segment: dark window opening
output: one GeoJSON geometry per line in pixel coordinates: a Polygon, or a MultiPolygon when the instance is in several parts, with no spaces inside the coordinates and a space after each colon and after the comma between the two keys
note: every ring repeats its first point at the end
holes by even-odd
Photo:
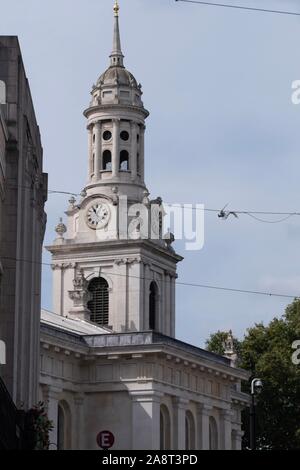
{"type": "Polygon", "coordinates": [[[88,308],[91,312],[90,321],[96,323],[100,325],[109,325],[109,289],[107,281],[100,277],[92,280],[89,285],[88,290],[91,294],[92,298],[88,303],[88,308]]]}
{"type": "Polygon", "coordinates": [[[149,326],[150,330],[155,330],[157,326],[157,307],[158,301],[157,286],[155,282],[152,282],[150,286],[149,305],[149,326]]]}
{"type": "Polygon", "coordinates": [[[112,136],[112,133],[109,131],[104,131],[103,135],[103,139],[106,141],[110,140],[112,136]]]}
{"type": "Polygon", "coordinates": [[[105,150],[103,153],[103,170],[106,170],[111,171],[112,167],[112,159],[111,152],[109,150],[105,150]]]}
{"type": "Polygon", "coordinates": [[[128,141],[129,139],[129,133],[126,131],[122,131],[120,134],[121,139],[125,141],[128,141]]]}
{"type": "Polygon", "coordinates": [[[57,446],[58,450],[65,450],[65,415],[63,410],[61,406],[59,404],[58,407],[57,426],[57,446]]]}
{"type": "Polygon", "coordinates": [[[128,171],[129,169],[129,154],[126,150],[122,150],[120,153],[120,170],[123,171],[128,171]]]}
{"type": "Polygon", "coordinates": [[[193,416],[191,412],[187,410],[185,420],[185,450],[194,450],[195,448],[195,424],[193,416]]]}

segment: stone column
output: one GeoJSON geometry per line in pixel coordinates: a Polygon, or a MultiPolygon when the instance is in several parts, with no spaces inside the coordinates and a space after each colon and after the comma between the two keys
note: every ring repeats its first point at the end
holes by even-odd
{"type": "Polygon", "coordinates": [[[93,125],[89,125],[87,128],[88,132],[88,160],[89,164],[88,171],[88,178],[91,179],[93,172],[93,125]]]}
{"type": "Polygon", "coordinates": [[[163,315],[165,316],[164,321],[164,328],[163,333],[169,336],[171,336],[171,278],[168,272],[169,271],[165,271],[164,282],[164,291],[165,295],[164,296],[163,315]]]}
{"type": "Polygon", "coordinates": [[[120,120],[118,119],[113,119],[113,141],[112,162],[112,176],[115,177],[118,175],[119,169],[119,164],[120,158],[119,153],[120,153],[119,149],[120,135],[120,120]]]}
{"type": "Polygon", "coordinates": [[[145,331],[150,329],[149,322],[150,321],[149,314],[149,294],[150,296],[149,287],[150,279],[152,278],[152,274],[151,272],[149,263],[145,262],[144,265],[144,307],[143,311],[144,317],[144,327],[145,331]]]}
{"type": "Polygon", "coordinates": [[[53,424],[53,429],[50,431],[49,436],[50,445],[49,450],[57,450],[58,442],[57,443],[58,431],[58,409],[59,397],[62,390],[56,387],[48,386],[43,392],[48,418],[53,424]]]}
{"type": "Polygon", "coordinates": [[[100,121],[95,124],[95,148],[94,177],[94,181],[98,181],[100,177],[100,173],[99,173],[101,166],[100,167],[101,151],[101,123],[100,121]]]}
{"type": "Polygon", "coordinates": [[[196,440],[198,450],[209,450],[209,419],[212,408],[212,406],[205,404],[198,404],[197,409],[197,442],[196,440]]]}
{"type": "Polygon", "coordinates": [[[112,325],[115,331],[123,332],[128,331],[128,321],[127,314],[128,310],[127,299],[128,278],[127,265],[127,258],[115,260],[113,273],[114,275],[114,291],[119,294],[114,296],[114,304],[111,311],[113,312],[110,318],[110,325],[112,325]]]}
{"type": "Polygon", "coordinates": [[[72,450],[84,450],[85,446],[85,442],[83,441],[85,434],[83,427],[84,424],[83,419],[83,410],[84,396],[80,395],[76,395],[74,398],[74,405],[75,411],[74,418],[75,422],[72,426],[74,431],[72,437],[72,450]]]}
{"type": "Polygon", "coordinates": [[[224,410],[220,410],[220,445],[222,450],[231,450],[232,442],[231,438],[232,424],[231,420],[232,418],[232,411],[228,409],[224,410]]]}
{"type": "Polygon", "coordinates": [[[132,180],[136,179],[137,175],[137,124],[133,121],[131,121],[131,155],[130,164],[131,176],[132,180]]]}
{"type": "Polygon", "coordinates": [[[173,401],[174,411],[174,450],[185,450],[186,444],[186,412],[189,401],[182,398],[175,397],[173,401]]]}
{"type": "Polygon", "coordinates": [[[160,402],[162,394],[153,391],[141,392],[136,391],[130,393],[132,400],[132,450],[142,450],[146,449],[151,450],[160,450],[160,402]]]}
{"type": "Polygon", "coordinates": [[[239,430],[233,430],[232,433],[232,450],[241,450],[242,446],[242,438],[244,434],[245,433],[239,430]]]}
{"type": "Polygon", "coordinates": [[[140,172],[142,181],[144,181],[145,174],[144,167],[145,167],[144,160],[144,156],[145,148],[144,150],[145,144],[145,132],[146,126],[142,125],[141,124],[140,131],[140,172]]]}
{"type": "Polygon", "coordinates": [[[175,275],[170,277],[170,281],[171,285],[170,284],[171,295],[170,293],[171,297],[170,303],[171,301],[170,310],[170,336],[175,338],[175,332],[176,334],[175,327],[175,312],[176,292],[176,284],[177,274],[175,275]]]}
{"type": "Polygon", "coordinates": [[[64,267],[63,265],[58,263],[59,264],[52,264],[52,270],[54,271],[53,276],[53,306],[54,312],[58,315],[63,315],[64,305],[64,267]]]}

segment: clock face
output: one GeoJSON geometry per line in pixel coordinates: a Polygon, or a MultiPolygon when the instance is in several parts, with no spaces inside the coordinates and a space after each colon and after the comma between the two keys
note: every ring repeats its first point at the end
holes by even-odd
{"type": "Polygon", "coordinates": [[[99,229],[103,228],[108,224],[110,217],[110,210],[107,204],[100,201],[96,202],[95,202],[90,206],[88,208],[86,214],[86,220],[89,227],[93,229],[99,229]]]}

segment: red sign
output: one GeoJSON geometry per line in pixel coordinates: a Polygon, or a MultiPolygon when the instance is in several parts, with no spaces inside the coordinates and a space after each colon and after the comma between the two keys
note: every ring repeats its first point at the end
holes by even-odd
{"type": "Polygon", "coordinates": [[[97,436],[97,443],[100,448],[105,449],[109,449],[114,445],[115,439],[114,435],[109,431],[101,431],[97,436]]]}

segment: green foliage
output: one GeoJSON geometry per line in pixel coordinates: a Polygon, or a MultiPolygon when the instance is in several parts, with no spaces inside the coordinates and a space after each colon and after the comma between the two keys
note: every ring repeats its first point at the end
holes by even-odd
{"type": "Polygon", "coordinates": [[[48,450],[50,444],[49,437],[49,433],[53,428],[53,423],[48,418],[45,408],[44,403],[40,402],[28,412],[29,424],[30,429],[33,436],[35,450],[48,450]]]}
{"type": "MultiPolygon", "coordinates": [[[[210,335],[210,337],[206,342],[206,349],[209,351],[214,352],[221,355],[224,355],[225,349],[225,341],[228,335],[228,332],[226,332],[218,331],[218,332],[210,335]]],[[[239,357],[239,354],[241,345],[240,341],[236,338],[233,338],[234,348],[239,357]]]]}
{"type": "MultiPolygon", "coordinates": [[[[262,378],[264,386],[262,392],[257,398],[257,427],[258,449],[300,449],[300,365],[292,364],[292,355],[294,351],[291,346],[293,342],[300,339],[300,301],[296,300],[287,307],[284,315],[279,319],[275,318],[266,327],[261,323],[248,329],[244,339],[239,344],[239,366],[251,372],[251,379],[255,376],[262,378]]],[[[223,354],[222,343],[227,333],[218,331],[215,335],[211,335],[207,343],[207,350],[223,354]]],[[[243,425],[245,433],[244,440],[245,448],[249,445],[249,413],[247,409],[243,414],[243,425]]],[[[250,383],[246,390],[250,391],[250,383]]]]}

